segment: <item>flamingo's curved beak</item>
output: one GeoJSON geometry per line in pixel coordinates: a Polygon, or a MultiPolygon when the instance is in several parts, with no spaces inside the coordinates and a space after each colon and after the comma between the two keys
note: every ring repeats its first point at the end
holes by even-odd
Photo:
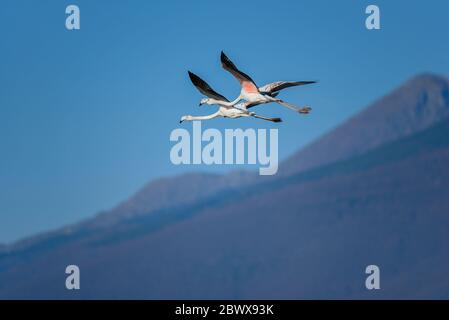
{"type": "Polygon", "coordinates": [[[179,123],[182,123],[183,121],[184,120],[180,120],[179,123]]]}
{"type": "Polygon", "coordinates": [[[200,101],[199,106],[202,106],[204,104],[201,102],[200,101]]]}

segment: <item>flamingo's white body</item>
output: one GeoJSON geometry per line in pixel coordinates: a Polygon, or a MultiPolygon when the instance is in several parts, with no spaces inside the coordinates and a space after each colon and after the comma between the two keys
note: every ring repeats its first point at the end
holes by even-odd
{"type": "Polygon", "coordinates": [[[242,99],[247,101],[243,106],[245,109],[256,105],[274,102],[300,113],[309,113],[311,109],[309,106],[298,108],[280,99],[275,98],[280,90],[290,87],[315,83],[315,81],[297,81],[293,82],[287,81],[280,81],[268,84],[259,88],[257,86],[250,76],[239,70],[230,59],[229,59],[222,50],[221,55],[221,61],[223,68],[231,73],[239,82],[241,86],[241,93],[232,103],[236,103],[242,99]]]}
{"type": "Polygon", "coordinates": [[[219,106],[218,111],[212,114],[204,116],[196,116],[188,115],[182,116],[180,122],[187,121],[204,120],[208,120],[220,117],[232,118],[249,117],[253,117],[269,121],[275,122],[279,122],[283,121],[279,118],[269,118],[257,115],[253,112],[247,111],[244,104],[239,104],[239,107],[228,104],[230,104],[229,100],[212,89],[206,82],[196,75],[189,71],[189,76],[196,88],[202,93],[207,96],[211,104],[215,104],[219,106]]]}
{"type": "Polygon", "coordinates": [[[220,117],[231,118],[249,117],[253,117],[274,122],[279,122],[283,121],[279,118],[268,118],[257,115],[253,112],[249,112],[244,110],[231,107],[224,107],[220,106],[217,112],[209,115],[203,116],[196,116],[188,115],[182,116],[180,122],[187,121],[208,120],[220,117]]]}

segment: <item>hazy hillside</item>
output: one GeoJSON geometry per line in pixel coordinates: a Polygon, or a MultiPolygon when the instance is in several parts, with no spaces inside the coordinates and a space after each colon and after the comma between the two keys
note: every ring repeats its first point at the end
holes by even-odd
{"type": "Polygon", "coordinates": [[[0,258],[0,298],[351,298],[434,298],[449,297],[449,282],[445,276],[449,267],[449,161],[449,105],[447,80],[426,75],[416,78],[293,157],[300,161],[303,153],[305,163],[288,161],[290,173],[259,183],[250,175],[243,174],[233,176],[195,175],[170,178],[151,183],[134,197],[117,208],[92,220],[4,248],[0,258]],[[78,264],[82,271],[82,291],[70,292],[64,289],[64,269],[67,264],[78,264]],[[381,292],[367,292],[364,288],[364,267],[369,264],[379,264],[382,273],[381,292]],[[200,195],[202,189],[189,184],[193,181],[210,187],[200,195]],[[335,159],[329,159],[335,142],[335,159]],[[324,154],[329,161],[320,160],[324,154]]]}

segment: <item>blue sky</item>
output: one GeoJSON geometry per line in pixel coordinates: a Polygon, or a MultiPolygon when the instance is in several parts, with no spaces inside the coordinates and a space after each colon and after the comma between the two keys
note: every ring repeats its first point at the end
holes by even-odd
{"type": "Polygon", "coordinates": [[[220,119],[203,124],[203,128],[279,127],[279,155],[284,159],[412,76],[426,71],[449,76],[449,44],[447,40],[449,3],[445,1],[281,1],[63,1],[7,1],[0,2],[0,86],[0,242],[9,242],[28,235],[75,222],[116,205],[154,178],[190,171],[224,172],[233,167],[173,166],[169,160],[170,143],[169,136],[183,114],[205,114],[215,111],[213,107],[197,107],[201,96],[189,82],[186,70],[191,70],[207,80],[216,90],[233,99],[240,91],[235,80],[220,68],[219,53],[223,49],[238,66],[261,84],[277,80],[320,80],[319,85],[286,90],[283,99],[299,105],[311,104],[314,113],[307,117],[301,117],[276,105],[260,106],[259,114],[283,117],[284,123],[276,125],[250,119],[220,119]],[[368,31],[365,27],[365,7],[370,4],[379,5],[381,12],[381,31],[368,31]],[[81,31],[65,30],[65,7],[76,3],[81,11],[81,31]]]}

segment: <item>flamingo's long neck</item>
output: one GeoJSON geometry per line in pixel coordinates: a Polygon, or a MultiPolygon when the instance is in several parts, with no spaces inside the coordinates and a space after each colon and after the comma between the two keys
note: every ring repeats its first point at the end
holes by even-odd
{"type": "Polygon", "coordinates": [[[204,116],[191,116],[189,120],[191,121],[202,120],[207,120],[215,118],[220,116],[220,110],[212,114],[204,116]]]}
{"type": "Polygon", "coordinates": [[[220,103],[221,105],[226,106],[228,107],[233,106],[239,102],[242,98],[242,97],[240,94],[236,99],[230,102],[224,102],[220,103]]]}

